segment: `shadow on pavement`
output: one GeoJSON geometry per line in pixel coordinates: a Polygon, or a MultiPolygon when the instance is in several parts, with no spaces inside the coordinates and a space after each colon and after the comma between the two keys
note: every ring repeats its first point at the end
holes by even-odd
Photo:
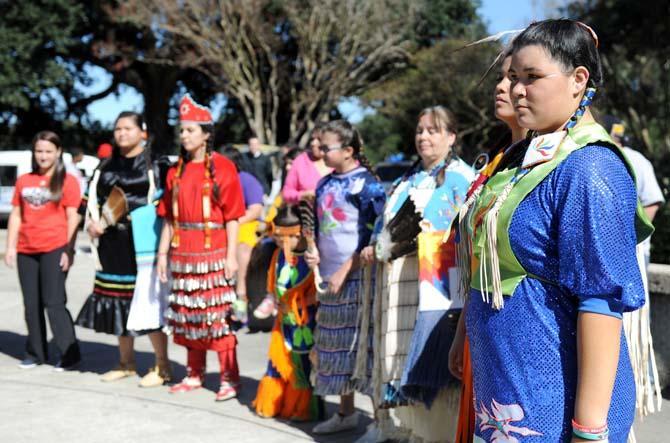
{"type": "MultiPolygon", "coordinates": [[[[76,370],[80,372],[89,372],[102,374],[112,369],[118,365],[118,347],[114,345],[80,340],[79,342],[82,356],[82,363],[76,370]]],[[[17,360],[17,363],[24,358],[24,353],[26,336],[9,331],[0,331],[0,352],[17,360]]],[[[136,366],[139,374],[142,375],[149,369],[155,365],[154,353],[150,352],[135,351],[136,366]]],[[[48,345],[49,359],[48,363],[53,364],[57,362],[60,354],[52,340],[48,345]]],[[[185,373],[185,366],[171,361],[176,378],[181,379],[185,373]]]]}
{"type": "MultiPolygon", "coordinates": [[[[372,422],[372,418],[368,416],[364,410],[356,409],[360,414],[360,421],[356,430],[327,435],[318,435],[313,433],[312,430],[320,421],[295,421],[273,417],[274,418],[264,418],[269,421],[278,421],[303,432],[312,438],[315,442],[340,443],[348,443],[353,442],[363,434],[368,424],[372,422]]],[[[251,412],[255,414],[255,410],[252,404],[255,397],[259,382],[258,380],[242,376],[242,383],[243,388],[238,398],[239,403],[247,407],[251,412]]],[[[329,418],[339,409],[339,403],[328,400],[337,400],[338,397],[330,397],[324,401],[325,416],[324,420],[329,418]]]]}
{"type": "MultiPolygon", "coordinates": [[[[26,338],[26,336],[21,335],[8,331],[0,331],[0,352],[9,356],[19,361],[23,360],[26,338]]],[[[51,346],[49,350],[51,353],[51,346]]]]}
{"type": "MultiPolygon", "coordinates": [[[[118,363],[118,347],[114,345],[80,340],[80,344],[82,355],[82,363],[75,371],[102,374],[115,367],[118,363]]],[[[317,422],[296,422],[272,418],[267,419],[280,421],[307,434],[316,442],[338,443],[353,442],[364,433],[366,426],[372,421],[365,411],[359,410],[361,417],[358,428],[353,431],[322,436],[311,433],[317,422]]],[[[0,352],[14,359],[18,362],[23,359],[26,336],[10,331],[0,331],[0,352]]],[[[252,403],[256,395],[259,380],[242,375],[241,380],[242,388],[237,399],[230,401],[237,401],[255,414],[252,403]]],[[[154,364],[154,354],[149,352],[136,351],[135,355],[138,374],[142,377],[154,364]]],[[[218,365],[211,365],[205,379],[204,389],[216,393],[220,383],[220,378],[218,365]]],[[[185,366],[171,360],[174,381],[178,383],[186,374],[185,366]]],[[[329,397],[325,404],[325,418],[331,417],[338,409],[337,397],[329,397]]],[[[58,358],[58,351],[54,343],[49,342],[49,363],[54,364],[58,358]]]]}

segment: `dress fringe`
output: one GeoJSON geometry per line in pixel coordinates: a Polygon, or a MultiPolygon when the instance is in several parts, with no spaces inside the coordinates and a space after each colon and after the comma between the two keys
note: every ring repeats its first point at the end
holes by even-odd
{"type": "Polygon", "coordinates": [[[317,314],[317,326],[315,332],[315,345],[317,358],[315,382],[315,393],[319,395],[342,395],[358,390],[366,390],[369,384],[359,380],[352,380],[356,362],[358,343],[358,304],[361,287],[360,278],[356,277],[345,282],[342,290],[337,294],[327,293],[319,295],[320,304],[317,314]]]}
{"type": "Polygon", "coordinates": [[[393,411],[397,417],[399,427],[410,430],[410,441],[425,443],[454,443],[457,425],[460,394],[460,386],[454,386],[441,389],[430,410],[420,403],[398,408],[393,411]]]}
{"type": "Polygon", "coordinates": [[[252,405],[259,416],[267,418],[271,418],[279,415],[282,409],[282,400],[284,389],[286,384],[282,379],[266,375],[260,380],[256,396],[252,403],[252,405]]]}
{"type": "Polygon", "coordinates": [[[658,370],[656,364],[650,325],[649,303],[647,301],[639,310],[624,313],[623,320],[625,334],[636,386],[636,407],[639,418],[661,411],[662,399],[658,370]]]}
{"type": "Polygon", "coordinates": [[[363,280],[359,308],[359,318],[357,322],[360,326],[358,340],[358,344],[354,369],[352,377],[358,383],[365,384],[369,390],[372,375],[373,353],[373,338],[372,329],[373,293],[375,286],[373,276],[375,267],[371,266],[366,266],[363,271],[363,280]]]}
{"type": "Polygon", "coordinates": [[[482,296],[486,302],[491,304],[494,309],[499,310],[503,308],[504,302],[497,244],[497,230],[499,213],[503,203],[507,200],[515,184],[514,180],[505,186],[495,201],[492,208],[486,213],[482,227],[482,234],[486,240],[485,245],[482,249],[480,263],[480,286],[482,290],[482,296]]]}
{"type": "MultiPolygon", "coordinates": [[[[636,387],[636,408],[638,415],[641,420],[646,416],[656,412],[660,412],[662,404],[662,397],[651,332],[650,317],[650,304],[648,294],[648,285],[645,256],[639,244],[636,249],[636,253],[645,291],[645,304],[637,311],[623,313],[623,326],[636,387]]],[[[637,443],[633,425],[628,436],[628,443],[637,443]]]]}
{"type": "Polygon", "coordinates": [[[194,309],[198,308],[202,309],[233,303],[236,299],[236,295],[232,287],[224,287],[210,291],[205,294],[191,295],[180,293],[171,293],[168,297],[168,303],[194,309]]]}
{"type": "Polygon", "coordinates": [[[293,365],[293,360],[291,359],[290,352],[286,347],[283,336],[280,330],[280,326],[276,324],[271,333],[268,355],[269,359],[273,366],[281,376],[282,380],[290,383],[295,382],[295,373],[293,365]]]}
{"type": "Polygon", "coordinates": [[[418,260],[416,255],[409,255],[400,258],[385,266],[385,277],[381,284],[385,286],[382,293],[389,296],[381,296],[381,322],[381,333],[379,347],[381,358],[382,371],[380,380],[382,384],[401,380],[417,316],[419,298],[418,277],[418,260]]]}
{"type": "Polygon", "coordinates": [[[423,311],[419,313],[414,333],[407,358],[406,365],[401,382],[402,394],[410,400],[423,403],[430,410],[436,397],[442,388],[459,385],[458,380],[450,375],[448,360],[449,351],[455,334],[459,316],[457,310],[450,311],[423,311]]]}
{"type": "Polygon", "coordinates": [[[469,211],[481,193],[484,186],[482,182],[474,191],[461,207],[459,211],[458,222],[457,247],[456,261],[460,272],[459,287],[458,293],[463,300],[467,299],[470,289],[472,274],[472,242],[471,238],[468,234],[467,228],[469,224],[469,211]]]}

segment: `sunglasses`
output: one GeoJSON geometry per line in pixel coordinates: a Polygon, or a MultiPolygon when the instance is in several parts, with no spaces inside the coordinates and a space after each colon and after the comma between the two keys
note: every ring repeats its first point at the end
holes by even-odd
{"type": "Polygon", "coordinates": [[[320,147],[319,145],[319,150],[324,153],[326,153],[337,150],[341,150],[342,148],[342,146],[341,145],[337,146],[334,146],[330,147],[326,145],[321,145],[320,147]]]}

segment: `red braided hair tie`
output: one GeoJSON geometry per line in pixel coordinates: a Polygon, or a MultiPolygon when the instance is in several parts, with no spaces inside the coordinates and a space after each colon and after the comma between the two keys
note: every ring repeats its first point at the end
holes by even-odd
{"type": "Polygon", "coordinates": [[[588,31],[591,35],[595,43],[596,48],[600,47],[599,46],[599,40],[597,35],[593,28],[586,24],[582,22],[578,21],[576,21],[576,23],[588,31]]]}

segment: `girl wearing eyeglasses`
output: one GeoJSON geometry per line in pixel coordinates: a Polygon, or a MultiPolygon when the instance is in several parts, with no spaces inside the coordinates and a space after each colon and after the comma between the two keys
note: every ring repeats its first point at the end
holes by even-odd
{"type": "Polygon", "coordinates": [[[333,172],[322,179],[316,189],[316,225],[315,230],[318,252],[306,253],[305,257],[310,266],[319,266],[320,273],[327,287],[324,294],[320,294],[315,342],[316,354],[316,373],[315,394],[320,395],[340,395],[340,408],[332,417],[314,428],[313,433],[326,434],[353,429],[358,425],[359,415],[354,409],[354,390],[367,391],[366,383],[353,381],[359,323],[358,306],[361,288],[361,275],[358,258],[362,248],[368,244],[372,233],[372,228],[385,203],[385,194],[382,186],[370,170],[369,163],[363,152],[362,141],[356,129],[346,121],[332,121],[323,127],[320,149],[324,152],[326,165],[333,168],[333,172]]]}

